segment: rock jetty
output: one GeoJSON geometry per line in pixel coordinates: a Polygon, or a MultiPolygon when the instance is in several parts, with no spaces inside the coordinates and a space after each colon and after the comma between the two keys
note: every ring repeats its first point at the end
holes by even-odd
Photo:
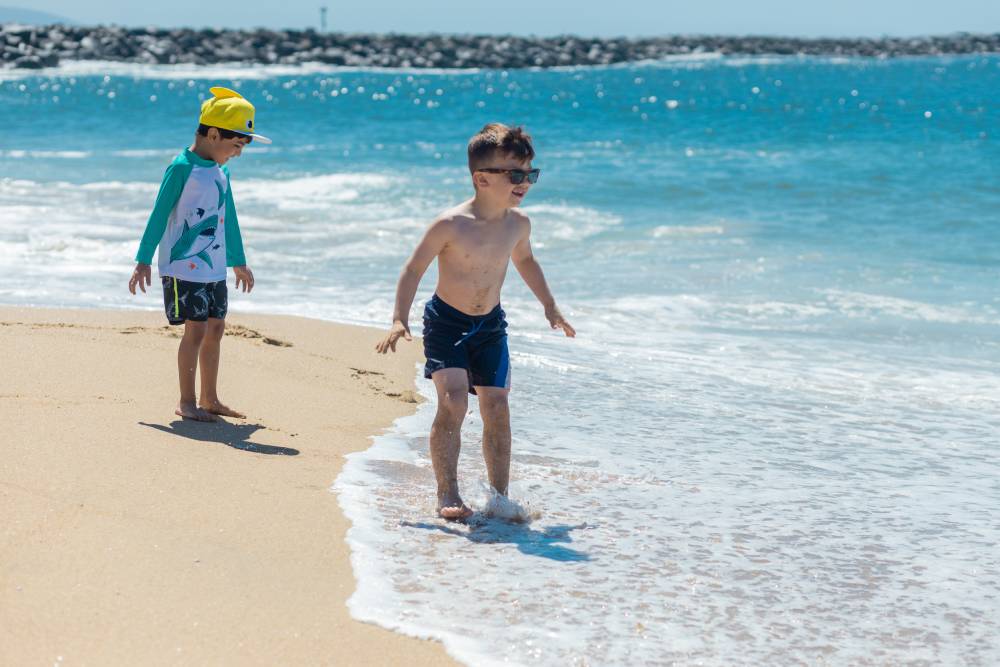
{"type": "Polygon", "coordinates": [[[1000,34],[961,34],[907,38],[862,38],[808,39],[776,37],[673,36],[650,38],[525,37],[474,35],[439,35],[322,33],[312,30],[240,30],[128,28],[115,26],[83,27],[59,25],[39,26],[0,24],[0,64],[5,67],[34,68],[54,66],[65,60],[99,60],[159,64],[207,64],[229,62],[279,64],[315,62],[347,66],[427,68],[512,68],[602,65],[700,53],[718,53],[728,55],[801,55],[887,57],[922,55],[1000,53],[1000,34]]]}

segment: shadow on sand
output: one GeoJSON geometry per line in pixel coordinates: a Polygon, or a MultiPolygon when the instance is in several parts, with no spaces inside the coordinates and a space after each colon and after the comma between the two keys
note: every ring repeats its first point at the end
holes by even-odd
{"type": "Polygon", "coordinates": [[[464,531],[450,526],[437,523],[401,521],[400,526],[430,530],[434,530],[459,537],[463,537],[477,544],[513,544],[522,554],[563,562],[579,562],[591,560],[589,554],[566,547],[560,543],[572,543],[571,530],[591,528],[586,524],[574,526],[562,525],[551,526],[541,531],[532,529],[526,524],[509,522],[497,519],[487,519],[476,513],[468,522],[468,530],[464,531]]]}
{"type": "Polygon", "coordinates": [[[138,423],[147,427],[194,440],[223,444],[239,450],[262,454],[294,456],[301,453],[296,449],[250,442],[249,437],[265,426],[258,424],[234,424],[221,420],[214,422],[200,422],[179,419],[172,422],[167,426],[142,422],[138,423]]]}

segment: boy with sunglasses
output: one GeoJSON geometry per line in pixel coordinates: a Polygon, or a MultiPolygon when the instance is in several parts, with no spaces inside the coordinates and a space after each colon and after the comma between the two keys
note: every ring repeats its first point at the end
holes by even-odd
{"type": "Polygon", "coordinates": [[[435,294],[424,306],[423,341],[426,360],[424,375],[433,380],[439,402],[430,434],[430,452],[437,483],[437,514],[448,520],[463,520],[473,513],[460,498],[457,476],[461,426],[467,410],[468,392],[478,395],[483,425],[483,452],[490,484],[498,494],[507,495],[511,444],[509,409],[510,369],[505,314],[500,305],[500,292],[510,260],[543,306],[550,326],[574,338],[575,330],[562,316],[531,250],[529,218],[517,208],[540,173],[530,165],[535,153],[528,133],[497,123],[487,125],[468,142],[468,163],[475,192],[474,197],[443,213],[433,222],[402,270],[397,286],[392,328],[376,346],[377,353],[393,352],[400,337],[412,341],[407,318],[421,278],[430,263],[437,257],[439,273],[435,294]]]}
{"type": "Polygon", "coordinates": [[[254,139],[268,144],[270,140],[254,133],[254,106],[236,92],[222,87],[212,87],[212,97],[203,103],[194,143],[179,154],[167,168],[135,259],[137,263],[129,283],[129,291],[135,295],[137,285],[144,293],[151,282],[151,260],[158,247],[158,272],[161,278],[166,316],[171,325],[185,325],[178,351],[180,400],[175,412],[180,417],[202,421],[214,421],[217,415],[244,418],[242,414],[222,403],[216,392],[221,343],[227,310],[226,266],[233,266],[237,288],[250,293],[254,284],[254,277],[246,262],[226,163],[254,139]],[[201,391],[199,401],[195,393],[195,377],[200,361],[201,391]]]}

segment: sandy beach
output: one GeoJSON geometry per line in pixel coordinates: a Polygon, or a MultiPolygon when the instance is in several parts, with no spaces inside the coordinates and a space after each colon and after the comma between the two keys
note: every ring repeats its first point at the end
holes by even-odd
{"type": "Polygon", "coordinates": [[[348,525],[330,488],[348,453],[368,446],[368,439],[414,408],[413,374],[420,352],[418,344],[402,345],[400,354],[380,358],[372,350],[378,331],[292,317],[232,315],[224,342],[219,393],[224,401],[248,414],[248,419],[209,424],[183,421],[172,413],[177,399],[176,351],[179,333],[154,312],[39,309],[0,307],[0,343],[3,347],[0,405],[5,453],[0,481],[3,508],[0,547],[0,663],[8,665],[139,664],[454,664],[438,643],[407,638],[351,619],[344,603],[356,587],[344,538],[348,525]]]}

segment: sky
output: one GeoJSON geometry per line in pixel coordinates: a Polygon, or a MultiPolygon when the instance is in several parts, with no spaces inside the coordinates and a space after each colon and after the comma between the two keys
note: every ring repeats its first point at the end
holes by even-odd
{"type": "Polygon", "coordinates": [[[115,24],[129,26],[242,28],[258,27],[293,28],[319,27],[320,5],[328,6],[328,30],[350,32],[431,32],[536,35],[575,34],[587,36],[641,36],[679,34],[830,36],[907,36],[959,32],[1000,32],[1000,0],[793,0],[548,0],[487,2],[482,0],[282,0],[268,3],[249,0],[167,0],[160,2],[138,2],[134,0],[8,0],[9,5],[60,15],[82,24],[115,24]]]}

